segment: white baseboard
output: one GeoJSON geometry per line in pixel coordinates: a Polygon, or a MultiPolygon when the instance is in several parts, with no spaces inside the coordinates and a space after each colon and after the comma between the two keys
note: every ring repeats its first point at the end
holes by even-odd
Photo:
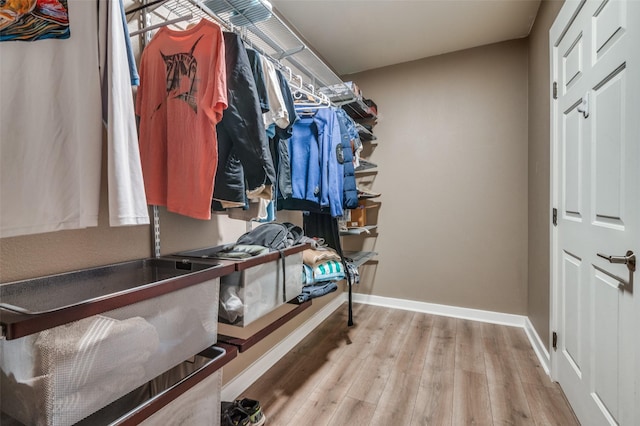
{"type": "Polygon", "coordinates": [[[481,310],[422,302],[363,294],[354,293],[353,297],[354,303],[360,303],[387,307],[445,316],[510,326],[514,326],[523,328],[539,360],[548,376],[550,373],[550,356],[544,344],[540,338],[529,318],[525,316],[481,310]]]}
{"type": "Polygon", "coordinates": [[[550,376],[550,355],[544,343],[539,336],[528,317],[526,320],[524,329],[535,352],[546,374],[550,376]]]}
{"type": "Polygon", "coordinates": [[[342,293],[317,312],[294,331],[272,348],[236,377],[222,387],[221,395],[222,401],[233,401],[286,354],[291,350],[310,333],[336,310],[347,300],[347,293],[342,293]]]}
{"type": "Polygon", "coordinates": [[[355,303],[360,303],[413,311],[457,318],[511,326],[524,327],[527,317],[518,315],[489,311],[445,305],[401,299],[353,293],[353,299],[355,303]]]}

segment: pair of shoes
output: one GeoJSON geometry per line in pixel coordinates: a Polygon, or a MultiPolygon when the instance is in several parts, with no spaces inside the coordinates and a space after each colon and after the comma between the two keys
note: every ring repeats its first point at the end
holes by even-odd
{"type": "Polygon", "coordinates": [[[234,406],[232,406],[226,409],[223,408],[221,414],[221,426],[250,426],[250,419],[248,415],[242,410],[234,406]]]}
{"type": "Polygon", "coordinates": [[[259,401],[246,398],[235,401],[236,406],[248,414],[250,419],[250,424],[253,426],[259,426],[263,425],[266,421],[266,417],[262,411],[259,401]]]}
{"type": "Polygon", "coordinates": [[[266,421],[266,417],[262,411],[259,401],[246,398],[232,402],[222,402],[221,417],[221,426],[245,426],[249,425],[254,426],[262,426],[266,421]]]}

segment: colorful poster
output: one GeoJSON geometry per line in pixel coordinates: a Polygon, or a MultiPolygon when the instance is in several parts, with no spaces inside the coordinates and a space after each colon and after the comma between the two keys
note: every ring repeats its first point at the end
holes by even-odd
{"type": "Polygon", "coordinates": [[[52,38],[57,39],[66,39],[70,36],[67,0],[0,0],[0,41],[33,41],[52,38]]]}

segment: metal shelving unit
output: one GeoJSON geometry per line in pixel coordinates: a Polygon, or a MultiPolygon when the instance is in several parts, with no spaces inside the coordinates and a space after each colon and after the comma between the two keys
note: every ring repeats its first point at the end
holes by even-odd
{"type": "Polygon", "coordinates": [[[378,253],[370,251],[345,251],[343,253],[345,258],[350,259],[351,263],[358,267],[368,262],[374,258],[378,253]]]}
{"type": "MultiPolygon", "coordinates": [[[[326,95],[334,106],[340,106],[356,121],[375,121],[378,117],[360,96],[356,96],[349,86],[310,48],[269,4],[259,0],[140,0],[140,5],[150,5],[139,12],[132,13],[130,19],[136,19],[145,36],[140,38],[150,39],[152,33],[143,30],[168,22],[174,29],[183,30],[203,19],[207,19],[217,23],[227,31],[234,31],[241,35],[245,42],[278,65],[291,84],[299,82],[312,92],[326,95]]],[[[377,226],[366,226],[363,228],[351,229],[341,235],[370,234],[377,226]]],[[[359,125],[359,133],[363,141],[371,141],[376,139],[372,132],[359,125]]],[[[374,164],[361,160],[362,166],[356,171],[375,169],[374,164]]],[[[363,263],[369,260],[368,254],[357,258],[363,263]]],[[[353,324],[350,311],[348,324],[353,324]]]]}
{"type": "Polygon", "coordinates": [[[347,228],[346,230],[340,231],[340,235],[344,236],[349,235],[370,235],[372,230],[373,232],[377,227],[377,225],[364,225],[366,226],[359,227],[355,227],[347,228]]]}
{"type": "Polygon", "coordinates": [[[363,172],[375,172],[376,167],[377,169],[377,164],[370,162],[366,160],[360,159],[360,164],[355,170],[356,173],[363,172]]]}
{"type": "Polygon", "coordinates": [[[190,24],[194,24],[205,18],[221,25],[225,30],[238,32],[248,44],[280,65],[290,81],[299,75],[306,86],[326,95],[336,106],[345,103],[356,103],[368,108],[337,75],[285,22],[276,11],[271,9],[267,3],[253,0],[168,0],[157,2],[145,9],[146,18],[145,27],[172,21],[171,26],[177,29],[186,29],[190,24]],[[291,70],[290,76],[286,74],[291,70]]]}
{"type": "Polygon", "coordinates": [[[368,129],[360,123],[356,123],[356,128],[358,131],[361,141],[372,141],[377,140],[377,138],[373,133],[373,132],[368,129]]]}
{"type": "Polygon", "coordinates": [[[373,120],[377,119],[377,116],[360,96],[356,96],[345,82],[340,84],[324,87],[320,91],[325,94],[337,105],[341,105],[350,116],[356,120],[373,120]]]}

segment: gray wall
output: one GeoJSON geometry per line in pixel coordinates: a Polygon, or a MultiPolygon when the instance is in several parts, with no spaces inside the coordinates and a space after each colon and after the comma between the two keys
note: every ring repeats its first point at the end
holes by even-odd
{"type": "Polygon", "coordinates": [[[531,321],[543,342],[549,346],[550,296],[550,236],[549,232],[550,220],[550,101],[549,43],[548,38],[549,30],[564,1],[542,1],[536,20],[529,38],[529,147],[528,155],[529,173],[528,189],[529,193],[529,228],[528,301],[527,313],[531,321]]]}
{"type": "Polygon", "coordinates": [[[372,187],[382,194],[378,217],[379,233],[377,238],[366,238],[362,245],[379,251],[379,263],[369,266],[357,291],[374,295],[525,315],[527,311],[527,226],[528,220],[527,131],[527,39],[520,39],[375,70],[346,77],[357,82],[366,97],[373,98],[379,107],[379,119],[375,131],[379,140],[369,158],[380,166],[372,187]]]}

